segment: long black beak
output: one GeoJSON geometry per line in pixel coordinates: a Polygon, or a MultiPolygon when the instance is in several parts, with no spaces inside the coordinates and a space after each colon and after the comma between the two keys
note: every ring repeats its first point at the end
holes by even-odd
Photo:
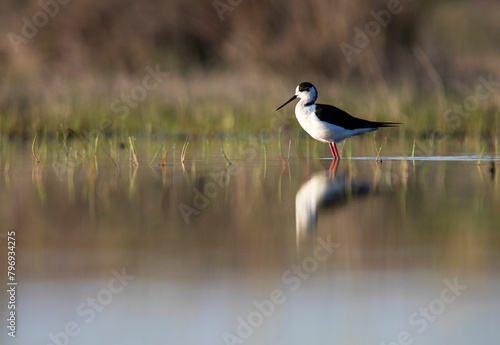
{"type": "Polygon", "coordinates": [[[287,105],[287,104],[291,102],[297,98],[297,95],[295,95],[285,103],[278,108],[277,107],[276,111],[287,105]]]}

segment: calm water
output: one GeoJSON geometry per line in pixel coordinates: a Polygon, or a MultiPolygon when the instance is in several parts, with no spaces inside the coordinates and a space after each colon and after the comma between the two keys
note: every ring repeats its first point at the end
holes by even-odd
{"type": "MultiPolygon", "coordinates": [[[[383,163],[376,163],[371,139],[355,139],[343,152],[354,158],[341,160],[334,177],[329,177],[329,148],[305,139],[292,140],[289,165],[283,166],[276,139],[264,142],[242,137],[230,138],[193,139],[189,145],[184,166],[179,160],[184,140],[136,139],[139,167],[131,166],[128,150],[103,143],[95,156],[88,149],[84,155],[75,141],[67,149],[56,143],[39,144],[41,163],[35,166],[30,144],[11,143],[3,146],[0,167],[1,252],[6,253],[8,231],[16,231],[16,339],[9,338],[6,326],[1,333],[1,344],[415,344],[495,344],[500,337],[500,207],[499,164],[487,151],[478,166],[479,153],[463,152],[452,142],[414,160],[404,158],[411,154],[411,142],[403,150],[399,142],[388,142],[382,151],[383,163]],[[161,166],[162,144],[166,152],[165,166],[161,166]],[[231,163],[222,158],[221,145],[231,163]]],[[[1,316],[8,319],[7,261],[4,253],[0,266],[4,281],[1,316]]],[[[288,137],[283,139],[284,157],[288,157],[288,137]]]]}

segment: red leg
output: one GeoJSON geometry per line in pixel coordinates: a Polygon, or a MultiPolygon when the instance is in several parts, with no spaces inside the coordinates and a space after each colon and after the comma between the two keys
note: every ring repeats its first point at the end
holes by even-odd
{"type": "Polygon", "coordinates": [[[329,143],[330,148],[333,156],[333,159],[336,160],[340,159],[340,156],[339,156],[337,148],[335,143],[329,143]]]}

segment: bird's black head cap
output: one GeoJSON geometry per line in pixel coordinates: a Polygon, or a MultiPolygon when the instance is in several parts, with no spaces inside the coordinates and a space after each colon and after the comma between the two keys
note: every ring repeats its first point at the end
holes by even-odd
{"type": "Polygon", "coordinates": [[[303,82],[299,84],[299,91],[304,91],[311,90],[309,89],[315,88],[313,84],[308,82],[303,82]]]}

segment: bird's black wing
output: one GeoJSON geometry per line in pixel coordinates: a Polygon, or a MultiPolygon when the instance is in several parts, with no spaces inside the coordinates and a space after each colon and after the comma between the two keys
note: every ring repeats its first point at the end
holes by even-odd
{"type": "Polygon", "coordinates": [[[329,105],[320,104],[316,104],[315,112],[317,117],[322,121],[338,126],[342,127],[349,130],[361,128],[370,128],[389,127],[393,127],[398,125],[401,123],[374,122],[357,118],[352,116],[346,112],[336,107],[329,105]]]}

